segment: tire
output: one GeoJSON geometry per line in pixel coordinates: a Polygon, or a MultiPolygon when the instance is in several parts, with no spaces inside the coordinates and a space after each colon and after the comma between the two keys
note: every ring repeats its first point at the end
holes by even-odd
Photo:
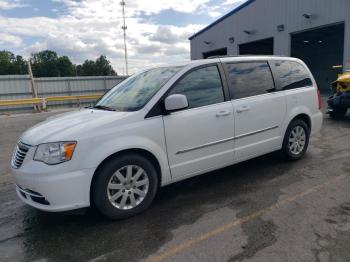
{"type": "Polygon", "coordinates": [[[301,159],[305,154],[307,150],[309,142],[310,132],[310,130],[308,126],[303,120],[299,119],[294,119],[289,125],[285,134],[285,136],[283,142],[282,150],[288,160],[292,160],[293,161],[301,159]],[[297,131],[301,131],[300,133],[297,131]],[[292,139],[295,138],[294,140],[292,139]]]}
{"type": "Polygon", "coordinates": [[[129,154],[114,158],[104,164],[100,170],[96,174],[92,187],[92,198],[94,206],[96,207],[98,211],[108,218],[113,219],[124,219],[139,214],[148,208],[151,204],[158,190],[158,177],[156,169],[148,159],[142,156],[135,154],[129,154]],[[127,175],[131,173],[131,176],[127,175]]]}
{"type": "Polygon", "coordinates": [[[329,112],[330,117],[334,118],[335,119],[342,118],[346,115],[347,109],[333,109],[333,111],[329,112]]]}

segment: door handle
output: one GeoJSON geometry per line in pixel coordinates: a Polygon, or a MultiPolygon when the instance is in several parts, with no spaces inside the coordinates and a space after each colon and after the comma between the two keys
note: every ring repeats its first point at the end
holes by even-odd
{"type": "Polygon", "coordinates": [[[238,108],[237,108],[236,112],[239,113],[246,112],[244,111],[249,111],[250,110],[250,106],[242,106],[238,108]]]}
{"type": "Polygon", "coordinates": [[[221,117],[230,115],[231,112],[228,110],[222,110],[224,111],[219,111],[216,115],[216,117],[221,117]]]}

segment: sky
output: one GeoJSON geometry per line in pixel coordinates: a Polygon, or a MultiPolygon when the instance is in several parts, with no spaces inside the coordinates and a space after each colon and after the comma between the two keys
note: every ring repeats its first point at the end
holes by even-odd
{"type": "MultiPolygon", "coordinates": [[[[0,50],[7,50],[28,58],[31,53],[49,49],[55,51],[61,56],[68,55],[74,63],[81,63],[87,59],[95,59],[101,54],[106,55],[119,75],[125,73],[122,22],[122,11],[119,0],[0,0],[0,50]]],[[[190,59],[190,42],[187,38],[246,1],[244,0],[125,0],[126,4],[127,43],[129,59],[129,73],[133,73],[143,68],[168,63],[185,61],[190,59]]]]}

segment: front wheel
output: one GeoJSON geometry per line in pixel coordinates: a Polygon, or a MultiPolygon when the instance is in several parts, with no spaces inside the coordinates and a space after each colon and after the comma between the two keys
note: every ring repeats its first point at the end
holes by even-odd
{"type": "Polygon", "coordinates": [[[298,160],[303,157],[307,149],[309,142],[310,131],[308,126],[307,125],[303,120],[299,119],[294,119],[289,125],[285,134],[283,145],[282,149],[286,156],[289,160],[298,160]]]}
{"type": "Polygon", "coordinates": [[[150,161],[145,157],[133,154],[118,157],[110,160],[97,172],[92,188],[92,194],[93,202],[96,207],[102,214],[111,219],[122,219],[133,216],[143,211],[149,207],[155,196],[158,188],[158,178],[156,169],[150,161]]]}

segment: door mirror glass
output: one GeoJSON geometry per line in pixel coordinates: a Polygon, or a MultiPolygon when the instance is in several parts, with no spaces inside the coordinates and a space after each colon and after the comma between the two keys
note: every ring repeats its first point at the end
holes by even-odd
{"type": "Polygon", "coordinates": [[[169,96],[165,99],[164,103],[166,111],[170,112],[173,111],[184,109],[188,107],[188,101],[186,96],[181,94],[174,94],[169,96]]]}

